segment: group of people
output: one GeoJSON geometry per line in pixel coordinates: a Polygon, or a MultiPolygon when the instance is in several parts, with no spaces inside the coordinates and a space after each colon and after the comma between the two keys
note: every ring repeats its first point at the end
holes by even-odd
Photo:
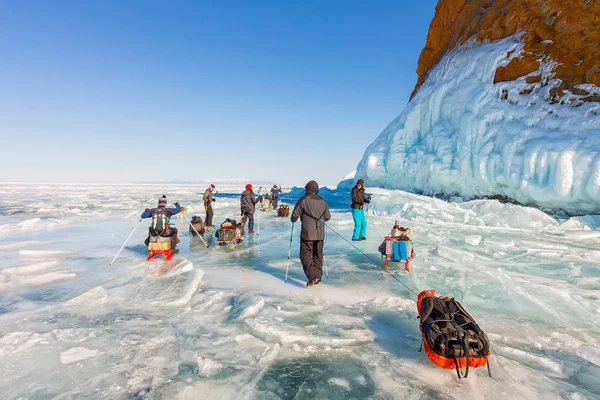
{"type": "MultiPolygon", "coordinates": [[[[152,218],[152,223],[149,229],[149,235],[145,242],[147,246],[151,236],[155,237],[158,236],[171,238],[171,253],[178,253],[176,246],[179,241],[177,228],[170,226],[171,217],[181,212],[183,208],[176,202],[174,208],[167,208],[167,199],[165,194],[159,198],[157,207],[152,209],[148,208],[142,213],[141,218],[152,218]]],[[[263,198],[263,187],[260,186],[258,198],[254,195],[253,184],[247,184],[244,191],[241,195],[240,207],[241,211],[241,223],[244,227],[248,221],[248,234],[254,234],[254,216],[256,209],[256,204],[262,202],[263,198]]],[[[203,195],[204,208],[206,214],[204,224],[206,228],[214,227],[213,223],[214,211],[214,203],[216,200],[214,196],[216,188],[212,183],[205,191],[203,195]]],[[[264,196],[268,197],[276,209],[282,191],[280,186],[273,185],[269,195],[265,192],[264,196]]]]}
{"type": "MultiPolygon", "coordinates": [[[[319,194],[319,184],[314,179],[305,185],[306,194],[297,201],[291,216],[292,223],[301,221],[300,250],[300,259],[306,276],[308,280],[307,286],[317,285],[321,280],[323,273],[323,262],[325,231],[325,223],[331,219],[331,215],[328,204],[319,194]]],[[[149,232],[149,236],[156,236],[171,237],[172,252],[177,254],[176,244],[180,242],[177,237],[177,229],[170,226],[169,221],[172,216],[181,212],[182,208],[179,203],[175,203],[175,208],[166,208],[167,200],[164,195],[159,199],[157,208],[146,209],[140,218],[152,218],[152,222],[149,232]]],[[[269,193],[261,186],[256,197],[252,184],[247,184],[240,198],[241,222],[242,234],[247,221],[249,235],[254,234],[254,215],[256,211],[256,204],[262,202],[264,196],[268,196],[276,209],[281,192],[280,186],[274,185],[269,193]]],[[[364,181],[359,179],[351,194],[352,202],[351,206],[354,225],[352,240],[357,241],[366,240],[367,224],[364,206],[370,203],[371,198],[365,195],[364,181]]],[[[215,185],[210,185],[204,193],[203,198],[206,215],[205,224],[207,228],[213,227],[213,210],[215,185]]]]}

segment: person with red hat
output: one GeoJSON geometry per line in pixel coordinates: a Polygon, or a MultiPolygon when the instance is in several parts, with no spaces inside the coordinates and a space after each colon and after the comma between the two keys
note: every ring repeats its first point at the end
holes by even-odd
{"type": "Polygon", "coordinates": [[[251,184],[247,184],[244,191],[241,196],[241,208],[242,224],[244,227],[247,219],[248,221],[248,234],[250,235],[254,234],[254,221],[255,205],[262,202],[262,196],[255,197],[253,190],[253,186],[251,184]]]}

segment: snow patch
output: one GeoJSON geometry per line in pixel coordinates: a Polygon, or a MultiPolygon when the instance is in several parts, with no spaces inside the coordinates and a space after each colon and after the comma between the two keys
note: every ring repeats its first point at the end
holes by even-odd
{"type": "Polygon", "coordinates": [[[210,378],[214,377],[219,374],[219,373],[224,367],[222,364],[210,358],[206,357],[197,357],[198,371],[198,376],[205,378],[210,378]]]}
{"type": "Polygon", "coordinates": [[[98,354],[98,350],[93,350],[83,347],[73,347],[66,351],[60,353],[61,364],[70,364],[94,357],[98,354]]]}
{"type": "Polygon", "coordinates": [[[352,390],[351,389],[351,386],[349,382],[345,379],[339,378],[330,378],[328,381],[329,384],[332,385],[338,386],[348,391],[352,390]]]}
{"type": "Polygon", "coordinates": [[[466,243],[473,246],[477,246],[481,243],[482,239],[483,238],[479,235],[469,235],[465,236],[465,243],[466,243]]]}
{"type": "Polygon", "coordinates": [[[68,312],[76,313],[95,308],[104,305],[107,299],[108,295],[107,291],[101,286],[99,286],[88,291],[81,295],[69,300],[64,304],[63,309],[68,312]]]}

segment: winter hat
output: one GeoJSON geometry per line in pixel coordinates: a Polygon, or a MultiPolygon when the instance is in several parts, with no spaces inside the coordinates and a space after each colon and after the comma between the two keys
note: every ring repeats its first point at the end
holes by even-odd
{"type": "Polygon", "coordinates": [[[307,196],[308,195],[313,194],[318,194],[319,188],[318,184],[316,181],[312,180],[308,182],[305,187],[307,196]]]}
{"type": "Polygon", "coordinates": [[[245,187],[245,189],[249,191],[252,190],[253,186],[251,184],[247,184],[245,187]]]}
{"type": "Polygon", "coordinates": [[[274,183],[273,188],[277,188],[277,185],[275,184],[274,183]]]}
{"type": "Polygon", "coordinates": [[[161,195],[163,196],[158,199],[158,204],[161,205],[166,205],[167,201],[166,195],[161,195]]]}
{"type": "Polygon", "coordinates": [[[364,186],[364,181],[363,179],[359,179],[357,182],[357,186],[359,184],[364,186]]]}
{"type": "Polygon", "coordinates": [[[214,189],[216,187],[214,186],[216,185],[212,184],[209,186],[214,189]]]}

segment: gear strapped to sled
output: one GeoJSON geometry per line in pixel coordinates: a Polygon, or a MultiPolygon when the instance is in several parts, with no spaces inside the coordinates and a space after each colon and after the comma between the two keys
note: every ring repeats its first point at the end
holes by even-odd
{"type": "Polygon", "coordinates": [[[415,258],[414,245],[410,237],[411,232],[410,228],[398,227],[397,222],[389,236],[385,236],[384,241],[378,249],[382,255],[386,257],[385,259],[384,268],[388,268],[389,261],[398,262],[404,262],[406,271],[410,271],[410,262],[415,258]]]}
{"type": "Polygon", "coordinates": [[[201,217],[197,216],[193,216],[191,220],[191,225],[189,228],[189,233],[193,236],[197,236],[196,232],[201,235],[204,235],[206,228],[204,223],[201,217]]]}
{"type": "Polygon", "coordinates": [[[424,290],[418,295],[417,308],[420,319],[420,329],[422,333],[422,345],[429,360],[437,366],[447,369],[455,369],[459,378],[468,376],[469,368],[477,368],[487,365],[489,377],[491,373],[489,366],[490,346],[488,337],[457,300],[449,297],[437,297],[434,290],[424,290]],[[462,374],[461,369],[466,369],[462,374]]]}
{"type": "Polygon", "coordinates": [[[270,209],[271,205],[271,200],[265,196],[266,197],[263,197],[261,204],[261,211],[265,212],[266,211],[270,209]]]}
{"type": "Polygon", "coordinates": [[[155,256],[161,254],[165,257],[166,260],[170,260],[173,256],[172,251],[172,240],[170,237],[154,236],[151,235],[148,239],[148,246],[149,254],[147,258],[148,261],[152,259],[155,256]]]}
{"type": "Polygon", "coordinates": [[[289,206],[285,205],[281,205],[278,209],[277,213],[278,217],[288,217],[290,212],[289,210],[289,206]]]}
{"type": "Polygon", "coordinates": [[[235,220],[228,219],[220,225],[219,229],[215,232],[215,236],[219,245],[223,245],[229,243],[234,243],[232,244],[240,243],[243,239],[242,231],[242,227],[237,224],[235,220]]]}

